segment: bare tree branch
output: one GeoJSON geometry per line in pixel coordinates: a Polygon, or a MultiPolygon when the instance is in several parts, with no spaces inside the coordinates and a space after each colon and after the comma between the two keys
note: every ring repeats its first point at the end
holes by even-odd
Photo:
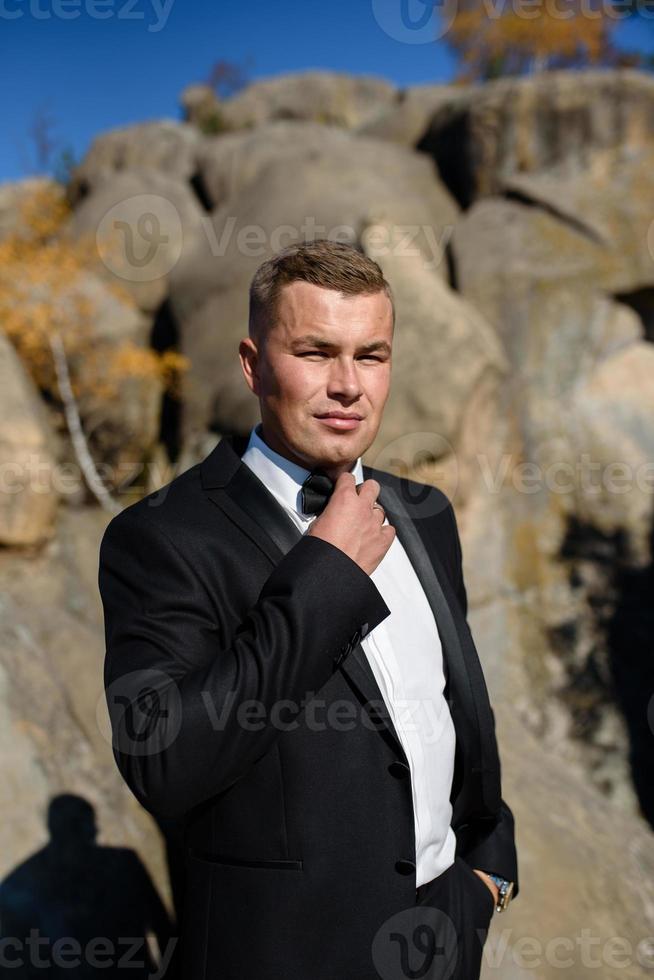
{"type": "Polygon", "coordinates": [[[102,507],[109,512],[118,513],[123,509],[113,498],[101,479],[89,450],[87,440],[82,425],[74,393],[71,385],[67,359],[63,342],[59,333],[48,333],[57,378],[58,388],[62,400],[67,425],[76,457],[89,488],[102,507]]]}

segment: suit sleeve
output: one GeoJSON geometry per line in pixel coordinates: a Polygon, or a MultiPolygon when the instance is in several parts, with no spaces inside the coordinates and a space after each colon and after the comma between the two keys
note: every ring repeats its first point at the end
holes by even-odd
{"type": "Polygon", "coordinates": [[[147,517],[134,517],[129,507],[110,522],[100,545],[98,582],[104,610],[106,650],[104,676],[114,755],[122,775],[140,802],[155,815],[177,817],[229,787],[269,750],[280,731],[279,717],[286,723],[331,676],[344,646],[368,632],[391,613],[370,577],[339,548],[315,536],[304,535],[276,565],[250,611],[230,637],[223,636],[216,612],[221,596],[210,596],[205,583],[163,530],[147,517]]]}
{"type": "MultiPolygon", "coordinates": [[[[514,882],[513,900],[517,897],[519,890],[517,858],[515,839],[514,815],[506,802],[502,799],[500,803],[500,811],[497,821],[488,828],[488,821],[479,821],[479,835],[471,840],[462,856],[473,867],[488,872],[492,872],[514,882]]],[[[465,618],[468,608],[466,587],[464,582],[461,544],[454,509],[450,502],[449,508],[456,554],[454,587],[465,618]]],[[[491,713],[495,727],[494,711],[491,706],[491,713]]]]}

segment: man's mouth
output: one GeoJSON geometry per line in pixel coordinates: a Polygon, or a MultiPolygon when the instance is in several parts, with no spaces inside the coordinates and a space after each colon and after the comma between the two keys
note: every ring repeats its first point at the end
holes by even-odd
{"type": "Polygon", "coordinates": [[[356,429],[364,418],[357,413],[336,411],[315,416],[322,423],[335,430],[346,431],[356,429]]]}

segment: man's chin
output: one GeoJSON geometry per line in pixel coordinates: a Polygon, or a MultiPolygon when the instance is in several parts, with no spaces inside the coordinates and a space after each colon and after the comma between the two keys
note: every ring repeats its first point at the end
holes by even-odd
{"type": "Polygon", "coordinates": [[[350,430],[341,432],[329,432],[314,439],[311,446],[312,455],[321,460],[317,465],[323,467],[341,465],[345,462],[354,463],[368,448],[372,440],[363,437],[363,433],[350,430]]]}

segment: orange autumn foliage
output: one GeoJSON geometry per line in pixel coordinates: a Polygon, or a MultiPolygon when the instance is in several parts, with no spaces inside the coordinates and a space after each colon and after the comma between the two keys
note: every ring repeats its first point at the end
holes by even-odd
{"type": "Polygon", "coordinates": [[[610,64],[615,62],[616,52],[611,43],[611,36],[618,18],[610,16],[608,5],[595,0],[480,0],[445,0],[443,15],[451,23],[445,39],[459,57],[461,67],[458,81],[482,80],[505,75],[517,75],[544,69],[610,64]]]}
{"type": "MultiPolygon", "coordinates": [[[[188,359],[172,350],[160,353],[140,347],[131,340],[118,344],[98,341],[93,328],[97,311],[85,288],[85,276],[103,274],[97,254],[89,241],[74,241],[63,233],[70,212],[63,191],[54,184],[45,184],[24,196],[16,229],[0,242],[0,323],[38,387],[58,401],[57,383],[49,339],[50,334],[59,333],[69,362],[73,392],[78,400],[91,395],[95,401],[118,397],[123,379],[130,377],[158,377],[173,396],[178,394],[179,377],[188,367],[188,359]]],[[[134,305],[129,294],[117,284],[105,279],[105,285],[124,303],[134,305]]]]}

